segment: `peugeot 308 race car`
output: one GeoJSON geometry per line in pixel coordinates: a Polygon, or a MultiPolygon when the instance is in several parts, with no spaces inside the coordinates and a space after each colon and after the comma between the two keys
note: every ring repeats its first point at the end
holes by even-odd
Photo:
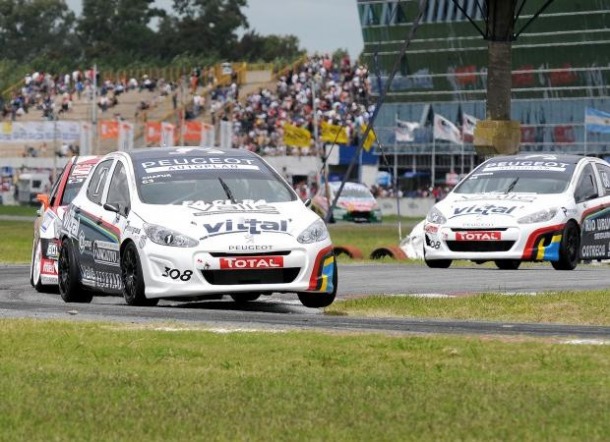
{"type": "Polygon", "coordinates": [[[128,152],[113,152],[102,158],[81,191],[72,202],[63,220],[58,268],[60,293],[65,302],[90,302],[94,293],[122,294],[129,305],[155,305],[161,297],[189,300],[229,295],[237,302],[251,301],[276,292],[295,292],[304,306],[323,307],[333,303],[337,288],[337,268],[329,233],[323,220],[306,206],[283,178],[259,156],[246,150],[182,147],[145,149],[128,152]]]}
{"type": "Polygon", "coordinates": [[[460,182],[447,196],[429,211],[424,226],[424,258],[427,265],[434,268],[447,268],[453,260],[471,260],[478,263],[493,261],[499,269],[517,269],[522,261],[549,261],[556,270],[573,270],[580,260],[606,259],[610,257],[610,164],[599,158],[573,155],[521,154],[512,156],[495,157],[485,161],[460,182]]]}

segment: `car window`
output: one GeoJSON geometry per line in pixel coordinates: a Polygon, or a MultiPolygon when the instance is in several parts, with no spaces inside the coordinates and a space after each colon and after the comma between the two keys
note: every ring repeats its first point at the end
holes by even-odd
{"type": "Polygon", "coordinates": [[[59,186],[60,181],[61,182],[62,178],[69,166],[66,166],[57,177],[54,182],[51,189],[50,194],[50,204],[53,205],[55,200],[56,199],[59,186]]]}
{"type": "Polygon", "coordinates": [[[148,204],[177,204],[210,203],[218,201],[231,201],[235,203],[246,201],[285,202],[294,201],[298,198],[293,189],[271,168],[259,159],[225,158],[220,159],[212,158],[213,164],[203,164],[207,159],[194,156],[177,156],[169,158],[147,158],[137,161],[134,166],[137,191],[142,202],[148,204]]]}
{"type": "Polygon", "coordinates": [[[114,170],[110,182],[106,202],[118,207],[121,213],[128,215],[130,204],[130,195],[128,186],[126,169],[121,162],[118,162],[114,170]]]}
{"type": "Polygon", "coordinates": [[[544,194],[556,194],[564,192],[568,188],[575,169],[575,164],[552,160],[544,161],[521,160],[516,159],[512,161],[503,161],[489,160],[480,166],[463,181],[454,188],[453,192],[457,194],[502,193],[518,192],[544,194]]]}
{"type": "Polygon", "coordinates": [[[610,195],[610,167],[604,164],[596,164],[596,167],[599,173],[604,191],[605,196],[606,195],[610,195]]]}
{"type": "Polygon", "coordinates": [[[577,185],[575,191],[575,199],[577,203],[589,200],[595,198],[599,196],[595,179],[593,168],[591,164],[587,164],[583,170],[578,180],[577,185]]]}
{"type": "Polygon", "coordinates": [[[110,159],[100,163],[96,168],[90,181],[87,190],[87,195],[88,199],[97,204],[101,204],[102,195],[107,176],[113,161],[114,160],[110,159]]]}

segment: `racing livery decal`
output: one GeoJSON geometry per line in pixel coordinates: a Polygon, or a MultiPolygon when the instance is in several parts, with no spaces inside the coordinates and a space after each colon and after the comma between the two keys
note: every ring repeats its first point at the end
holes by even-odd
{"type": "Polygon", "coordinates": [[[309,291],[332,293],[334,289],[333,281],[335,268],[335,255],[331,246],[320,251],[316,259],[316,263],[311,276],[309,288],[309,291]]]}
{"type": "Polygon", "coordinates": [[[214,223],[204,223],[203,226],[208,233],[204,238],[208,238],[221,235],[233,233],[246,232],[253,235],[260,234],[264,232],[269,233],[282,233],[287,234],[288,226],[291,220],[281,220],[277,222],[273,221],[266,221],[254,219],[246,219],[241,222],[235,222],[231,219],[226,219],[225,221],[214,223]]]}
{"type": "Polygon", "coordinates": [[[603,259],[610,256],[610,208],[604,210],[602,205],[589,210],[583,214],[584,218],[582,224],[581,246],[580,255],[581,259],[603,259]]]}

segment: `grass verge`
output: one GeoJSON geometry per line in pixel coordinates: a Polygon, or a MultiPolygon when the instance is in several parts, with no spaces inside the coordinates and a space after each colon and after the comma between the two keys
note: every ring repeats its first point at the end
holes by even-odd
{"type": "Polygon", "coordinates": [[[534,296],[528,295],[483,294],[472,296],[445,298],[433,298],[410,296],[372,296],[358,299],[338,300],[324,310],[327,314],[336,315],[368,316],[377,317],[408,317],[467,320],[484,320],[514,322],[580,324],[578,325],[610,325],[610,298],[605,290],[596,291],[562,292],[550,292],[534,296]]]}
{"type": "Polygon", "coordinates": [[[15,221],[0,221],[0,237],[3,241],[0,241],[0,263],[30,263],[31,255],[33,236],[33,222],[15,221]]]}
{"type": "Polygon", "coordinates": [[[0,337],[4,347],[0,357],[0,432],[2,440],[332,440],[345,441],[446,440],[607,440],[610,428],[607,412],[610,405],[610,346],[564,345],[547,342],[489,340],[458,337],[392,337],[373,335],[333,335],[314,333],[237,333],[223,334],[192,330],[164,331],[104,324],[13,320],[0,322],[0,337]]]}

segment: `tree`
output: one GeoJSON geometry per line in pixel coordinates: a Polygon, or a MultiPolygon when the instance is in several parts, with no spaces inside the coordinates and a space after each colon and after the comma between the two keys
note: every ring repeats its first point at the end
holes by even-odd
{"type": "MultiPolygon", "coordinates": [[[[237,30],[242,29],[248,29],[249,25],[246,17],[240,9],[247,6],[247,0],[174,0],[173,7],[178,16],[174,22],[177,26],[177,37],[182,51],[193,54],[217,53],[219,57],[229,59],[235,58],[235,48],[238,42],[237,30]]],[[[167,26],[167,21],[163,26],[164,30],[167,26]]]]}
{"type": "Polygon", "coordinates": [[[236,59],[252,62],[261,61],[270,62],[276,60],[290,60],[294,59],[296,55],[305,51],[299,49],[299,41],[298,37],[292,35],[284,36],[271,35],[267,36],[262,36],[251,30],[243,35],[236,48],[236,59]]]}
{"type": "Polygon", "coordinates": [[[106,60],[113,59],[115,65],[156,56],[158,44],[157,34],[150,26],[152,20],[157,17],[162,17],[166,14],[164,10],[152,7],[154,0],[83,0],[83,9],[82,14],[78,21],[77,31],[87,59],[98,59],[106,60]]]}
{"type": "Polygon", "coordinates": [[[66,4],[64,0],[0,0],[0,43],[3,58],[18,60],[26,63],[38,57],[54,57],[65,54],[70,42],[70,35],[74,26],[75,17],[66,4]]]}

